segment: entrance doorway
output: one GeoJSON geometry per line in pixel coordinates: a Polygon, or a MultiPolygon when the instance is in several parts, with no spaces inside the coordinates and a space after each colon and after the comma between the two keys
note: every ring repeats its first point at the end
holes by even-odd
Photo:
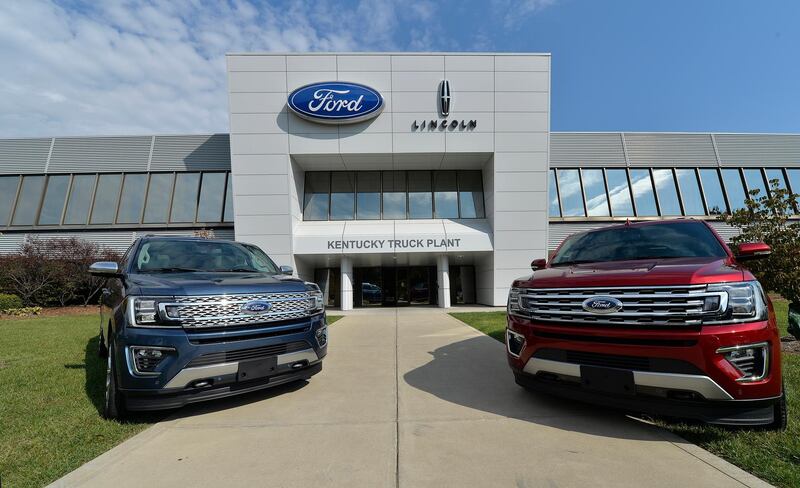
{"type": "Polygon", "coordinates": [[[354,306],[359,307],[386,306],[437,305],[436,268],[431,266],[413,266],[409,267],[386,267],[354,268],[354,306]]]}

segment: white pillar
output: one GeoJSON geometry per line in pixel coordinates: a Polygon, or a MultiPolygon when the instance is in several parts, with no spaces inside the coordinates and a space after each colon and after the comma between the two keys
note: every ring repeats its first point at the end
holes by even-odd
{"type": "Polygon", "coordinates": [[[449,262],[448,257],[445,253],[441,255],[437,256],[437,271],[438,293],[438,303],[440,308],[450,308],[450,291],[449,268],[449,262]]]}
{"type": "Polygon", "coordinates": [[[340,306],[340,310],[352,310],[353,306],[353,274],[352,259],[348,256],[342,256],[340,267],[341,272],[340,287],[341,291],[340,306]]]}

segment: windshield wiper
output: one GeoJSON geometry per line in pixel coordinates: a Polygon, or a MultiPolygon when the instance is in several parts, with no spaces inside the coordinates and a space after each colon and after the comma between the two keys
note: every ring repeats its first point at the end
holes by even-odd
{"type": "Polygon", "coordinates": [[[229,268],[225,269],[217,269],[209,270],[209,272],[248,272],[252,273],[255,272],[259,272],[258,270],[250,268],[229,268]]]}
{"type": "Polygon", "coordinates": [[[197,272],[202,270],[193,269],[189,268],[173,267],[164,267],[160,268],[147,269],[141,271],[143,272],[148,273],[162,273],[183,272],[197,272]]]}

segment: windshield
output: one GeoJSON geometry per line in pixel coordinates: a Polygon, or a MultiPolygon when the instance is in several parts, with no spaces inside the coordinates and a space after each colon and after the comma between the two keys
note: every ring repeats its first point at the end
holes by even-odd
{"type": "Polygon", "coordinates": [[[233,242],[202,240],[153,240],[144,243],[138,250],[134,264],[137,272],[144,273],[186,272],[196,271],[215,272],[257,272],[273,274],[280,274],[279,269],[271,259],[261,250],[254,246],[233,242]]]}
{"type": "Polygon", "coordinates": [[[704,224],[697,222],[678,223],[622,227],[590,232],[569,237],[561,247],[551,262],[553,266],[570,264],[645,259],[699,257],[726,257],[727,253],[716,237],[704,224]]]}

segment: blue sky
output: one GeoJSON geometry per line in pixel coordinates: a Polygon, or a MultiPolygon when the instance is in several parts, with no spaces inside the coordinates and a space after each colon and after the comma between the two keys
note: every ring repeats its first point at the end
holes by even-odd
{"type": "Polygon", "coordinates": [[[800,1],[510,0],[459,1],[449,0],[315,0],[271,1],[131,0],[103,1],[6,0],[0,3],[0,61],[5,68],[0,76],[0,137],[69,135],[227,132],[228,128],[224,54],[231,51],[523,51],[552,53],[552,130],[800,132],[800,1]]]}

